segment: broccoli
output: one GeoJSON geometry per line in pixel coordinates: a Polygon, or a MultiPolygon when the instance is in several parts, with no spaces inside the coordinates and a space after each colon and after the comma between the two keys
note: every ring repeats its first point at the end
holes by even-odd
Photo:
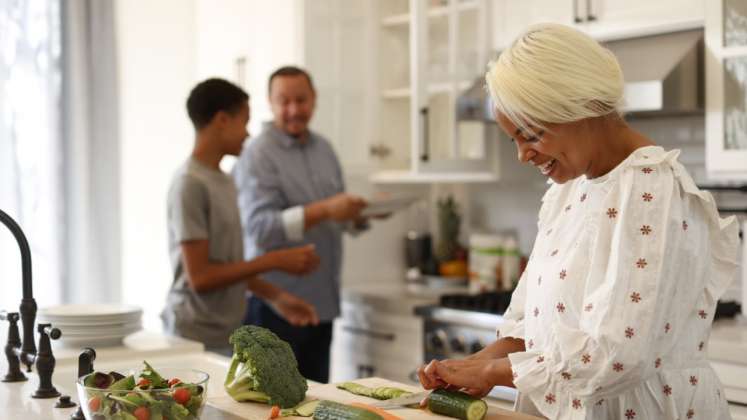
{"type": "Polygon", "coordinates": [[[296,359],[289,344],[267,329],[256,326],[242,326],[233,332],[228,341],[233,345],[234,352],[224,385],[228,394],[236,401],[251,401],[260,402],[287,408],[293,407],[304,400],[308,387],[305,378],[299,373],[296,359]]]}

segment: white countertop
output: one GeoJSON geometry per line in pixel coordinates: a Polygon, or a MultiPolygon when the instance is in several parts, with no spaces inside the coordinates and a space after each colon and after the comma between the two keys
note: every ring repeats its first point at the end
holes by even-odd
{"type": "MultiPolygon", "coordinates": [[[[747,365],[747,320],[739,316],[737,319],[721,320],[714,322],[708,346],[708,355],[710,360],[728,362],[743,365],[747,365]]],[[[747,378],[745,378],[745,388],[747,388],[747,378]]]]}

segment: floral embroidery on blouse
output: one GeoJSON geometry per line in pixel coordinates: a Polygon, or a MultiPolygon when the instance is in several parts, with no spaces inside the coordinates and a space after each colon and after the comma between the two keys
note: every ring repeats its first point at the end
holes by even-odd
{"type": "Polygon", "coordinates": [[[630,339],[631,338],[635,335],[634,330],[632,327],[627,327],[625,330],[625,337],[630,339]]]}

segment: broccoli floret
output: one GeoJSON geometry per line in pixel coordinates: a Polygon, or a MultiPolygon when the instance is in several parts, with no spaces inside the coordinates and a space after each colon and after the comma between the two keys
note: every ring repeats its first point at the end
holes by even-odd
{"type": "Polygon", "coordinates": [[[256,326],[242,326],[233,332],[229,340],[233,346],[234,352],[224,385],[227,392],[236,401],[252,401],[266,403],[284,408],[294,407],[304,399],[308,387],[305,378],[299,373],[296,359],[289,344],[267,329],[256,326]]]}

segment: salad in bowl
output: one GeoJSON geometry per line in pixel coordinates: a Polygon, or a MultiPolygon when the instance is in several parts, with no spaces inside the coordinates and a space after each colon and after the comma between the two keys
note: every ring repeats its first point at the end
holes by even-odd
{"type": "Polygon", "coordinates": [[[144,361],[144,367],[138,372],[126,375],[116,372],[94,372],[78,379],[76,384],[79,398],[86,419],[91,420],[192,420],[199,419],[206,400],[209,375],[201,371],[183,368],[164,368],[157,371],[144,361]]]}

